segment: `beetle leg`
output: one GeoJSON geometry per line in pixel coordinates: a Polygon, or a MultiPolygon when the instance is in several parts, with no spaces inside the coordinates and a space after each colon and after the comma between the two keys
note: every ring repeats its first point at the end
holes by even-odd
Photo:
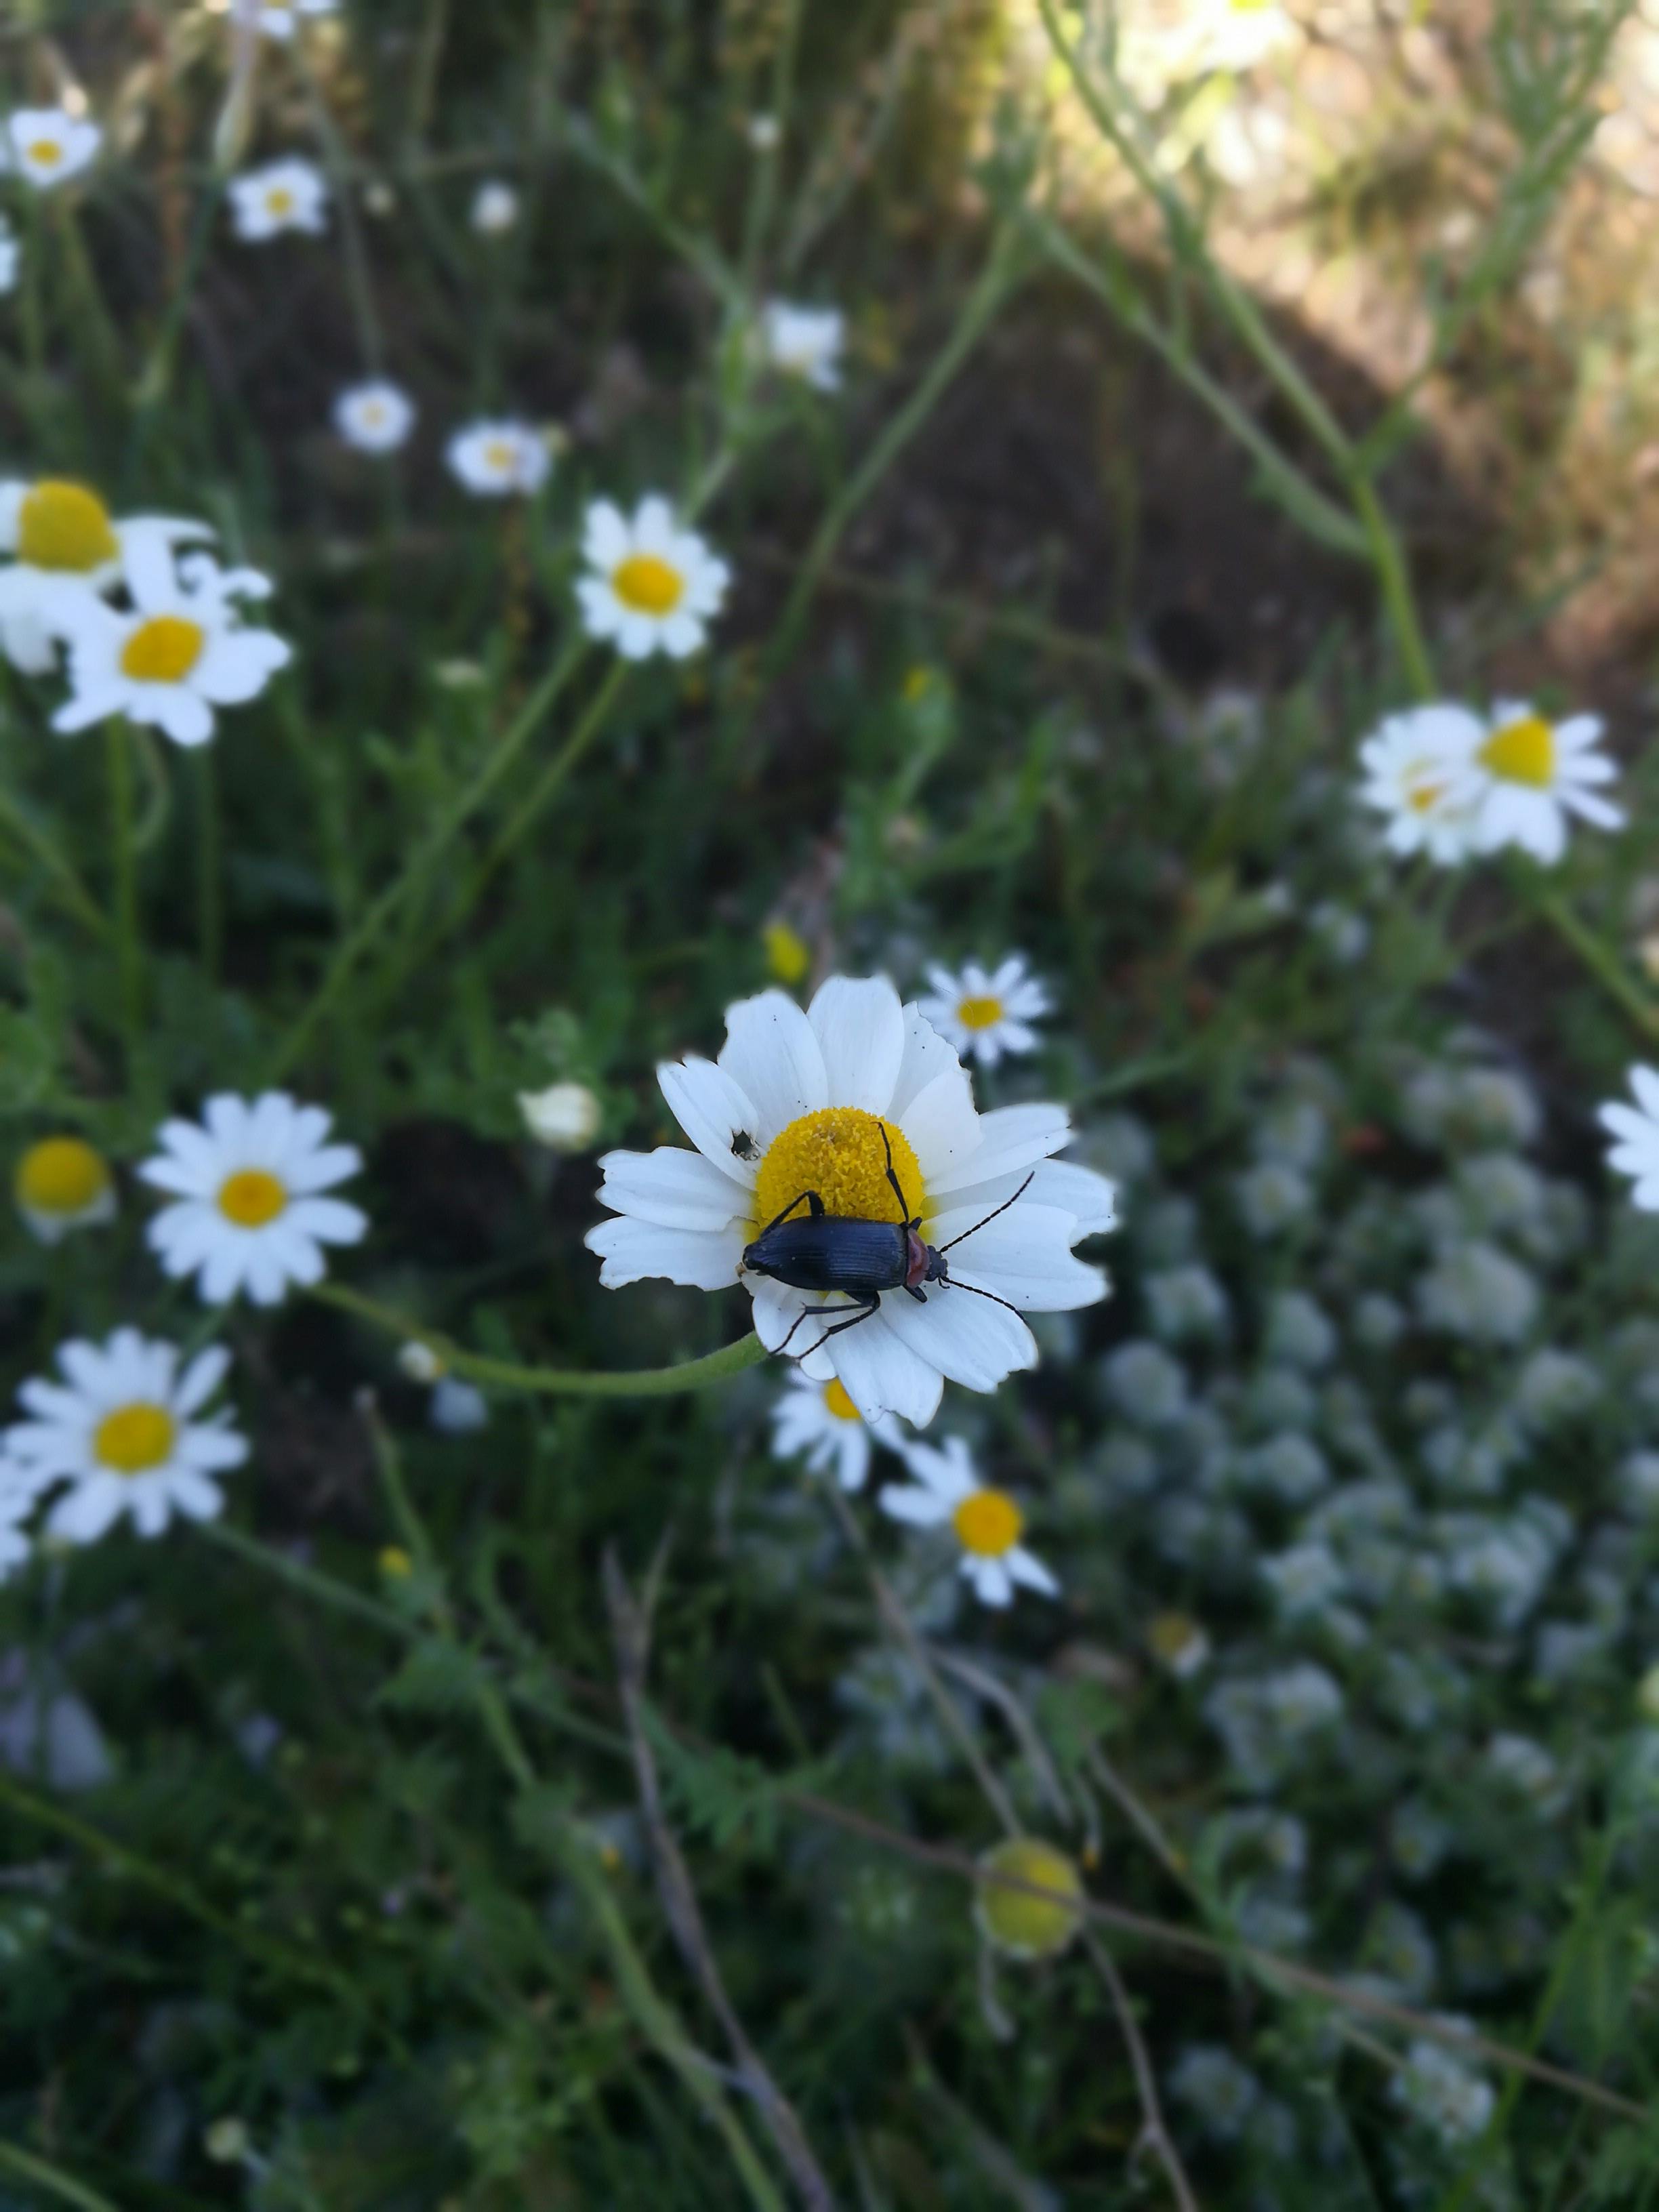
{"type": "Polygon", "coordinates": [[[908,1203],[893,1165],[890,1146],[884,1121],[879,1123],[886,1160],[885,1176],[898,1200],[900,1210],[900,1220],[908,1228],[919,1225],[919,1217],[914,1222],[909,1215],[908,1203]]]}
{"type": "Polygon", "coordinates": [[[927,1301],[924,1291],[919,1287],[905,1285],[901,1287],[918,1303],[925,1304],[927,1301]]]}
{"type": "Polygon", "coordinates": [[[805,1199],[808,1202],[810,1217],[814,1219],[822,1218],[825,1211],[823,1201],[817,1191],[808,1188],[797,1194],[759,1233],[754,1242],[758,1242],[784,1221],[805,1199]]]}
{"type": "Polygon", "coordinates": [[[872,1291],[866,1300],[855,1301],[856,1310],[848,1308],[817,1308],[817,1312],[852,1310],[852,1317],[837,1322],[825,1330],[818,1340],[799,1357],[803,1360],[811,1356],[832,1337],[854,1327],[872,1317],[879,1309],[879,1293],[872,1291]]]}

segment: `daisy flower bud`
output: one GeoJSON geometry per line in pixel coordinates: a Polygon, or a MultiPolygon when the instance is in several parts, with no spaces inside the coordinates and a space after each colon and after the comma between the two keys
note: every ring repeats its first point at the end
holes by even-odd
{"type": "Polygon", "coordinates": [[[1015,1960],[1032,1961],[1059,1956],[1071,1944],[1084,1922],[1079,1907],[1086,1894],[1078,1863],[1057,1847],[1037,1838],[1022,1836],[1007,1838],[982,1855],[978,1862],[982,1875],[1004,1876],[1054,1893],[1043,1898],[994,1880],[981,1880],[975,1890],[975,1917],[983,1936],[1000,1953],[1015,1960]]]}
{"type": "Polygon", "coordinates": [[[840,385],[842,356],[845,343],[845,319],[837,308],[821,309],[775,301],[764,305],[757,332],[760,354],[767,366],[821,391],[833,391],[840,385]]]}
{"type": "Polygon", "coordinates": [[[43,1244],[54,1245],[76,1229],[105,1224],[114,1218],[117,1209],[116,1193],[108,1163],[93,1146],[77,1136],[64,1134],[43,1139],[28,1147],[19,1160],[13,1182],[16,1209],[33,1235],[43,1244]]]}
{"type": "Polygon", "coordinates": [[[519,195],[512,186],[501,179],[488,179],[480,184],[473,198],[470,215],[471,228],[483,235],[499,235],[512,228],[518,220],[520,207],[519,195]]]}
{"type": "Polygon", "coordinates": [[[598,1133],[602,1121],[601,1101],[589,1087],[578,1082],[560,1082],[539,1092],[518,1093],[518,1102],[529,1134],[538,1142],[556,1152],[575,1152],[586,1150],[598,1133]]]}

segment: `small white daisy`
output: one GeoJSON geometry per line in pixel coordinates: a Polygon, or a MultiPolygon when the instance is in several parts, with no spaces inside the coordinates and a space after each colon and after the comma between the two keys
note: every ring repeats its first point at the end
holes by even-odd
{"type": "Polygon", "coordinates": [[[483,496],[533,495],[545,483],[553,462],[547,441],[532,425],[514,419],[483,420],[456,431],[446,448],[446,458],[451,471],[467,491],[483,496]]]}
{"type": "Polygon", "coordinates": [[[60,1134],[39,1140],[23,1152],[14,1176],[14,1194],[18,1212],[31,1232],[43,1245],[55,1245],[76,1229],[105,1224],[114,1218],[117,1209],[115,1187],[107,1160],[94,1147],[78,1136],[60,1134]]]}
{"type": "Polygon", "coordinates": [[[142,538],[168,545],[214,537],[210,526],[183,518],[140,516],[117,522],[96,492],[71,480],[42,479],[34,481],[0,480],[0,552],[11,557],[0,569],[0,649],[20,672],[34,676],[49,671],[56,658],[57,617],[66,601],[108,591],[121,581],[124,562],[142,538]]]}
{"type": "Polygon", "coordinates": [[[336,11],[337,0],[233,0],[233,15],[243,6],[249,9],[258,30],[273,40],[285,43],[292,40],[303,18],[325,16],[336,11]]]}
{"type": "Polygon", "coordinates": [[[3,217],[0,217],[0,295],[9,294],[15,289],[20,264],[21,249],[16,235],[11,226],[3,217]]]}
{"type": "Polygon", "coordinates": [[[1074,1244],[1114,1226],[1112,1184],[1087,1168],[1054,1159],[1073,1134],[1064,1107],[1035,1102],[980,1115],[956,1051],[886,980],[831,977],[806,1007],[772,989],[727,1009],[726,1044],[716,1063],[694,1056],[658,1067],[659,1088],[693,1146],[604,1154],[601,1200],[617,1214],[587,1233],[607,1288],[657,1276],[711,1291],[740,1282],[751,1296],[754,1326],[768,1348],[793,1355],[815,1381],[838,1376],[866,1421],[889,1411],[924,1427],[938,1409],[945,1378],[983,1393],[1038,1359],[1024,1312],[1077,1310],[1106,1295],[1105,1275],[1073,1256],[1074,1244]],[[921,1222],[907,1249],[906,1281],[859,1303],[809,1284],[813,1272],[776,1248],[763,1269],[749,1250],[763,1229],[804,1212],[813,1197],[827,1216],[871,1223],[921,1222]]]}
{"type": "Polygon", "coordinates": [[[1522,702],[1500,702],[1493,710],[1481,742],[1468,767],[1460,789],[1472,812],[1475,849],[1484,853],[1517,845],[1547,866],[1558,861],[1565,849],[1567,817],[1571,814],[1604,829],[1620,829],[1626,819],[1622,809],[1600,795],[1597,788],[1616,780],[1616,765],[1596,750],[1604,727],[1600,718],[1584,714],[1555,724],[1522,702]]]}
{"type": "Polygon", "coordinates": [[[415,404],[400,387],[386,380],[372,380],[342,391],[335,403],[332,415],[336,428],[345,441],[363,453],[379,454],[393,451],[405,442],[416,420],[415,404]]]}
{"type": "Polygon", "coordinates": [[[315,234],[324,230],[329,187],[322,172],[308,161],[291,156],[277,160],[230,179],[228,187],[235,234],[246,242],[263,242],[291,229],[315,234]]]}
{"type": "Polygon", "coordinates": [[[1439,865],[1451,866],[1468,860],[1473,850],[1474,813],[1467,795],[1468,772],[1486,736],[1485,726],[1469,708],[1443,702],[1392,714],[1361,744],[1359,757],[1366,777],[1358,793],[1363,803],[1387,817],[1385,842],[1389,850],[1403,857],[1423,852],[1439,865]]]}
{"type": "Polygon", "coordinates": [[[708,622],[721,609],[731,572],[699,535],[679,526],[669,501],[653,494],[641,501],[631,520],[610,501],[595,501],[586,510],[582,553],[592,572],[576,585],[586,629],[592,638],[613,642],[625,659],[640,660],[658,651],[680,659],[697,652],[705,642],[708,622]]]}
{"type": "Polygon", "coordinates": [[[6,118],[0,143],[0,165],[40,191],[53,188],[85,168],[94,159],[101,141],[101,131],[95,123],[57,109],[16,109],[6,118]]]}
{"type": "Polygon", "coordinates": [[[45,1523],[47,1534],[75,1542],[94,1542],[125,1513],[146,1538],[160,1533],[174,1512],[200,1521],[217,1516],[223,1497],[213,1476],[244,1462],[249,1448],[224,1413],[191,1419],[221,1384],[230,1355],[220,1346],[206,1349],[180,1370],[178,1347],[123,1327],[100,1346],[77,1340],[62,1344],[57,1356],[63,1382],[36,1377],[22,1384],[18,1401],[32,1419],[5,1431],[3,1446],[16,1483],[38,1496],[64,1482],[70,1486],[54,1503],[45,1523]]]}
{"type": "Polygon", "coordinates": [[[161,1150],[137,1170],[144,1181],[175,1197],[151,1222],[148,1237],[167,1273],[176,1278],[195,1275],[198,1296],[208,1304],[223,1304],[244,1289],[257,1304],[276,1304],[292,1285],[313,1285],[325,1273],[324,1245],[356,1243],[367,1231],[367,1217],[356,1206],[322,1194],[361,1170],[361,1155],[354,1146],[327,1143],[332,1117],[321,1107],[300,1105],[285,1092],[268,1092],[252,1101],[222,1093],[206,1101],[201,1124],[171,1119],[156,1133],[161,1150]]]}
{"type": "Polygon", "coordinates": [[[810,1379],[799,1367],[789,1370],[787,1389],[771,1406],[772,1447],[775,1457],[790,1460],[801,1456],[812,1472],[823,1474],[833,1468],[842,1489],[851,1493],[861,1489],[867,1477],[873,1440],[895,1451],[901,1448],[901,1431],[889,1415],[866,1424],[837,1376],[823,1382],[810,1379]]]}
{"type": "Polygon", "coordinates": [[[1060,1588],[1053,1575],[1019,1542],[1025,1523],[1020,1507],[1004,1492],[981,1483],[964,1441],[950,1436],[939,1449],[917,1443],[906,1447],[902,1455],[915,1481],[909,1485],[884,1487],[879,1494],[879,1507],[892,1517],[914,1526],[931,1528],[949,1524],[961,1548],[960,1567],[982,1603],[1000,1608],[1010,1604],[1017,1584],[1054,1596],[1060,1588]]]}
{"type": "Polygon", "coordinates": [[[603,1103],[590,1087],[578,1081],[558,1082],[538,1092],[519,1092],[518,1103],[527,1133],[537,1142],[557,1152],[577,1152],[586,1150],[598,1134],[604,1118],[603,1103]]]}
{"type": "Polygon", "coordinates": [[[1608,1165],[1634,1180],[1632,1201],[1639,1211],[1659,1212],[1659,1072],[1639,1065],[1631,1069],[1629,1079],[1636,1105],[1618,1101],[1603,1103],[1598,1109],[1598,1118],[1616,1140],[1607,1154],[1608,1165]]]}
{"type": "Polygon", "coordinates": [[[990,1068],[1004,1055],[1030,1053],[1040,1042],[1028,1024],[1050,1011],[1050,1003],[1042,985],[1027,975],[1024,957],[1016,954],[1007,957],[993,974],[971,960],[956,975],[938,963],[930,965],[927,974],[933,994],[919,1000],[921,1012],[963,1056],[990,1068]]]}
{"type": "Polygon", "coordinates": [[[54,714],[52,726],[61,733],[76,732],[117,714],[161,731],[180,746],[199,745],[215,734],[215,708],[250,702],[293,657],[290,647],[271,631],[241,628],[234,599],[264,595],[268,580],[249,569],[222,570],[207,554],[189,554],[176,563],[165,543],[153,538],[133,542],[124,567],[133,609],[118,611],[89,592],[63,599],[50,610],[53,626],[67,644],[72,696],[54,714]]]}
{"type": "Polygon", "coordinates": [[[773,369],[798,378],[819,391],[832,391],[839,386],[845,337],[845,319],[838,309],[803,307],[776,300],[763,307],[758,332],[762,356],[773,369]]]}
{"type": "Polygon", "coordinates": [[[512,228],[518,218],[520,204],[518,192],[509,185],[499,179],[489,179],[479,184],[471,204],[470,220],[472,229],[485,235],[500,234],[512,228]]]}

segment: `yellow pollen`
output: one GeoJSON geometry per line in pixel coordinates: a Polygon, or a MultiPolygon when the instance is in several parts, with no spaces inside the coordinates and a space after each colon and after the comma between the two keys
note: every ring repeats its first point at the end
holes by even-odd
{"type": "Polygon", "coordinates": [[[125,643],[119,659],[121,672],[134,681],[175,684],[188,674],[200,659],[207,635],[201,626],[189,618],[173,615],[153,616],[139,624],[125,643]]]}
{"type": "Polygon", "coordinates": [[[667,561],[652,553],[633,553],[623,560],[612,571],[611,581],[618,599],[631,611],[659,617],[672,614],[684,593],[684,578],[667,561]]]}
{"type": "Polygon", "coordinates": [[[1422,813],[1429,812],[1442,801],[1445,795],[1445,786],[1431,783],[1422,783],[1412,787],[1407,793],[1407,805],[1413,811],[1422,813]]]}
{"type": "Polygon", "coordinates": [[[27,159],[37,167],[50,168],[58,166],[64,158],[64,149],[58,142],[44,137],[30,143],[26,150],[27,159]]]}
{"type": "Polygon", "coordinates": [[[823,1389],[823,1402],[829,1413],[838,1420],[856,1422],[861,1418],[848,1391],[839,1377],[834,1377],[823,1389]]]}
{"type": "Polygon", "coordinates": [[[276,1176],[262,1169],[245,1169],[233,1173],[221,1187],[216,1202],[226,1218],[238,1226],[251,1229],[263,1227],[280,1215],[288,1205],[287,1189],[276,1176]]]}
{"type": "Polygon", "coordinates": [[[118,557],[118,548],[108,512],[95,493],[76,483],[46,479],[33,485],[24,497],[19,510],[17,556],[25,564],[50,571],[85,574],[99,568],[118,557]]]}
{"type": "MultiPolygon", "coordinates": [[[[757,1172],[756,1198],[756,1221],[763,1227],[807,1190],[817,1192],[828,1214],[848,1218],[896,1222],[901,1218],[898,1201],[887,1181],[882,1130],[885,1127],[895,1172],[913,1218],[923,1212],[925,1202],[920,1168],[913,1148],[899,1127],[858,1107],[835,1107],[820,1109],[793,1121],[771,1142],[757,1172]]],[[[798,1211],[805,1219],[810,1212],[804,1200],[798,1211]]]]}
{"type": "Polygon", "coordinates": [[[992,1848],[979,1862],[982,1874],[1004,1876],[1057,1894],[1039,1896],[982,1880],[976,1893],[980,1924],[994,1943],[1014,1957],[1030,1959],[1054,1956],[1065,1948],[1082,1923],[1078,1907],[1085,1893],[1077,1863],[1057,1848],[1037,1838],[1015,1836],[992,1848]]]}
{"type": "Polygon", "coordinates": [[[289,188],[278,186],[268,190],[266,198],[267,213],[275,216],[283,216],[291,213],[295,206],[295,195],[289,188]]]}
{"type": "Polygon", "coordinates": [[[1495,775],[1537,788],[1547,788],[1554,775],[1554,734],[1552,726],[1540,716],[1530,715],[1501,726],[1482,744],[1478,757],[1495,775]]]}
{"type": "Polygon", "coordinates": [[[992,995],[971,995],[963,998],[958,1004],[957,1017],[963,1026],[972,1032],[990,1028],[1003,1018],[1004,1009],[1000,1000],[992,995]]]}
{"type": "Polygon", "coordinates": [[[20,1206],[46,1214],[74,1215],[92,1206],[108,1188],[110,1178],[107,1164],[92,1146],[76,1136],[57,1136],[39,1141],[24,1152],[16,1170],[14,1191],[20,1206]]]}
{"type": "Polygon", "coordinates": [[[484,448],[483,456],[486,465],[491,469],[505,474],[515,467],[519,459],[518,448],[513,444],[502,439],[489,441],[484,448]]]}
{"type": "Polygon", "coordinates": [[[977,1557],[1002,1558],[1018,1541],[1024,1523],[1018,1508],[1005,1492],[988,1488],[976,1491],[961,1501],[952,1514],[952,1523],[965,1550],[977,1557]]]}
{"type": "Polygon", "coordinates": [[[150,1402],[137,1401],[112,1412],[99,1424],[94,1437],[94,1455],[103,1466],[128,1476],[145,1472],[162,1463],[171,1452],[176,1432],[176,1423],[166,1408],[150,1402]]]}

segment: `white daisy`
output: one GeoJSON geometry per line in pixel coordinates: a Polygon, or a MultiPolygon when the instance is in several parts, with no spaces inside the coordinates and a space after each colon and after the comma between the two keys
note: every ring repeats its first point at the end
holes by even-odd
{"type": "Polygon", "coordinates": [[[866,1424],[837,1376],[823,1382],[812,1380],[795,1366],[788,1372],[788,1387],[771,1406],[772,1447],[775,1455],[789,1461],[800,1456],[812,1472],[822,1474],[833,1468],[842,1489],[851,1493],[861,1489],[867,1477],[873,1439],[892,1450],[901,1449],[901,1431],[890,1416],[866,1424]]]}
{"type": "Polygon", "coordinates": [[[292,1285],[313,1285],[325,1272],[322,1246],[356,1243],[366,1232],[367,1218],[357,1207],[322,1194],[360,1170],[362,1157],[355,1146],[326,1142],[332,1117],[320,1107],[299,1104],[285,1092],[266,1092],[252,1101],[222,1093],[206,1101],[201,1124],[171,1119],[156,1133],[161,1151],[137,1170],[145,1182],[176,1197],[149,1224],[149,1240],[167,1273],[176,1278],[196,1275],[198,1293],[207,1304],[223,1304],[244,1289],[257,1304],[274,1305],[292,1285]]]}
{"type": "Polygon", "coordinates": [[[222,570],[209,555],[192,554],[177,562],[160,538],[133,541],[124,566],[132,610],[118,611],[88,592],[59,601],[52,611],[54,627],[68,645],[71,696],[53,716],[53,728],[67,734],[118,714],[161,731],[181,746],[197,746],[215,734],[215,708],[246,703],[293,658],[290,647],[273,632],[241,628],[234,599],[267,593],[268,580],[249,569],[222,570]]]}
{"type": "Polygon", "coordinates": [[[596,501],[586,509],[583,556],[592,572],[578,581],[577,592],[588,635],[612,642],[625,659],[638,661],[659,650],[672,659],[686,659],[705,642],[707,623],[721,609],[731,573],[698,534],[679,527],[669,501],[653,494],[641,500],[631,520],[610,501],[596,501]]]}
{"type": "Polygon", "coordinates": [[[1027,975],[1024,957],[1015,953],[1005,959],[993,974],[970,960],[957,975],[936,963],[928,967],[927,976],[934,994],[920,999],[920,1012],[963,1056],[994,1067],[1001,1056],[1034,1051],[1040,1042],[1028,1023],[1050,1011],[1050,1003],[1042,985],[1027,975]]]}
{"type": "Polygon", "coordinates": [[[105,1224],[114,1218],[117,1209],[115,1188],[107,1161],[96,1149],[77,1136],[61,1134],[38,1140],[23,1152],[14,1175],[14,1194],[18,1212],[31,1232],[42,1244],[54,1245],[77,1228],[105,1224]]]}
{"type": "Polygon", "coordinates": [[[471,204],[470,220],[472,229],[485,235],[501,234],[512,228],[519,218],[519,196],[511,185],[499,179],[489,179],[479,184],[471,204]]]}
{"type": "Polygon", "coordinates": [[[234,234],[244,241],[263,242],[291,229],[315,234],[324,230],[329,186],[322,172],[308,161],[292,156],[276,160],[228,181],[234,234]]]}
{"type": "Polygon", "coordinates": [[[61,1345],[57,1357],[64,1382],[36,1377],[22,1384],[18,1401],[33,1419],[7,1431],[3,1442],[18,1484],[38,1496],[64,1481],[70,1486],[55,1502],[45,1522],[46,1534],[76,1542],[94,1541],[125,1513],[143,1536],[158,1534],[174,1511],[196,1521],[215,1517],[223,1501],[214,1475],[244,1462],[249,1448],[222,1411],[200,1421],[191,1419],[219,1386],[230,1363],[222,1347],[208,1348],[180,1370],[178,1347],[123,1327],[100,1346],[77,1340],[61,1345]]]}
{"type": "Polygon", "coordinates": [[[1468,859],[1473,849],[1473,811],[1466,793],[1468,769],[1487,733],[1482,721],[1466,707],[1443,702],[1390,715],[1360,746],[1359,758],[1366,777],[1358,794],[1363,803],[1388,817],[1384,840],[1389,851],[1404,857],[1423,852],[1440,866],[1455,866],[1468,859]]]}
{"type": "Polygon", "coordinates": [[[1569,813],[1604,829],[1618,829],[1626,819],[1621,809],[1600,795],[1595,788],[1615,781],[1616,765],[1596,750],[1604,726],[1595,715],[1576,715],[1554,724],[1522,702],[1499,702],[1460,787],[1472,813],[1475,849],[1486,853],[1510,845],[1518,845],[1547,866],[1558,861],[1565,850],[1569,813]]]}
{"type": "Polygon", "coordinates": [[[532,425],[513,419],[482,420],[456,432],[447,447],[446,456],[451,471],[468,492],[484,496],[532,495],[544,485],[551,468],[552,456],[546,441],[532,425]]]}
{"type": "Polygon", "coordinates": [[[40,675],[55,662],[58,617],[65,602],[112,589],[121,580],[124,561],[142,538],[166,545],[213,538],[210,526],[181,518],[140,516],[117,522],[95,491],[69,480],[43,479],[29,482],[0,479],[0,552],[12,556],[0,570],[0,649],[23,674],[40,675]]]}
{"type": "Polygon", "coordinates": [[[246,7],[260,32],[279,42],[289,42],[304,18],[320,16],[334,13],[337,0],[233,0],[233,12],[240,12],[240,8],[246,7]]]}
{"type": "Polygon", "coordinates": [[[1631,1200],[1641,1211],[1659,1212],[1659,1071],[1639,1066],[1631,1069],[1629,1079],[1636,1106],[1618,1101],[1603,1103],[1598,1109],[1598,1118],[1616,1140],[1607,1154],[1608,1165],[1634,1180],[1631,1200]]]}
{"type": "Polygon", "coordinates": [[[21,248],[15,234],[11,226],[3,217],[0,217],[0,295],[9,294],[15,288],[19,268],[21,248]]]}
{"type": "Polygon", "coordinates": [[[55,187],[86,167],[97,155],[102,135],[97,124],[72,115],[62,108],[15,110],[6,118],[0,143],[0,165],[40,191],[55,187]]]}
{"type": "Polygon", "coordinates": [[[764,305],[757,332],[763,357],[770,367],[824,392],[836,389],[841,381],[841,359],[845,342],[845,319],[838,309],[803,307],[776,300],[764,305]]]}
{"type": "Polygon", "coordinates": [[[386,380],[372,380],[342,391],[336,401],[332,413],[336,428],[345,441],[362,452],[376,454],[392,452],[405,442],[416,420],[415,404],[402,389],[386,380]]]}
{"type": "Polygon", "coordinates": [[[944,1379],[988,1392],[1014,1370],[1036,1365],[1037,1348],[1020,1312],[1088,1306],[1106,1294],[1105,1275],[1073,1257],[1073,1245],[1113,1225],[1113,1186],[1090,1170],[1051,1159],[1071,1139],[1064,1107],[1027,1103],[980,1115],[955,1050],[885,978],[834,978],[821,987],[806,1012],[777,989],[731,1006],[718,1063],[695,1058],[659,1066],[659,1085],[694,1147],[605,1154],[601,1200],[621,1217],[596,1225],[585,1240],[605,1261],[600,1281],[611,1288],[654,1276],[712,1291],[740,1280],[752,1297],[754,1325],[769,1349],[789,1351],[814,1381],[837,1376],[867,1422],[891,1412],[922,1427],[937,1410],[944,1379]],[[867,1317],[860,1319],[845,1296],[793,1286],[745,1264],[745,1249],[777,1217],[799,1218],[814,1194],[831,1217],[896,1224],[903,1218],[888,1173],[888,1152],[907,1215],[921,1225],[906,1249],[915,1288],[872,1294],[867,1317]],[[935,1273],[923,1243],[947,1257],[948,1280],[935,1273]]]}
{"type": "Polygon", "coordinates": [[[982,1603],[999,1607],[1009,1606],[1017,1584],[1054,1596],[1060,1588],[1053,1575],[1019,1542],[1025,1523],[1020,1507],[1005,1492],[981,1483],[964,1441],[951,1436],[939,1450],[921,1443],[908,1444],[902,1454],[915,1482],[882,1489],[878,1500],[882,1510],[908,1525],[930,1528],[949,1524],[961,1548],[960,1567],[982,1603]]]}

